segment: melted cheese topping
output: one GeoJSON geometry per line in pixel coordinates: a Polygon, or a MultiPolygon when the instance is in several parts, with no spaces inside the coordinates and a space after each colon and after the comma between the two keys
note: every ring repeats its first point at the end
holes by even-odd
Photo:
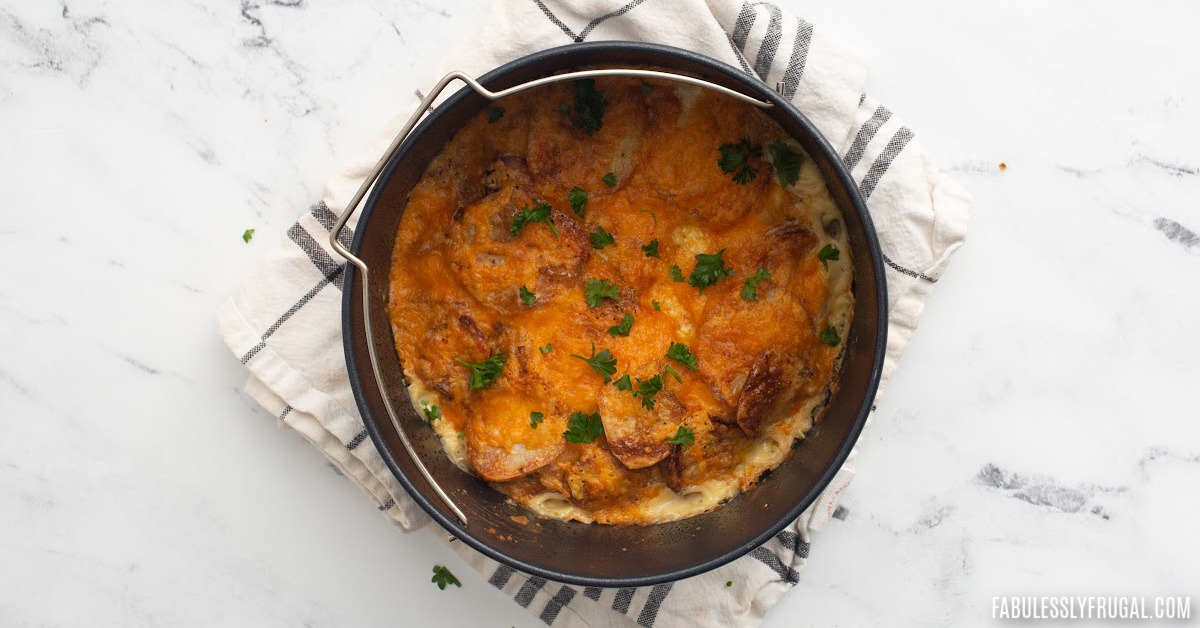
{"type": "Polygon", "coordinates": [[[388,309],[415,408],[438,405],[443,417],[431,423],[455,465],[478,475],[541,517],[611,524],[652,524],[682,519],[718,508],[784,461],[817,419],[834,387],[842,345],[821,343],[820,334],[831,327],[844,340],[853,317],[852,260],[839,213],[813,163],[804,155],[797,183],[781,187],[766,148],[776,141],[800,150],[777,125],[753,107],[704,90],[655,82],[646,91],[637,79],[605,78],[594,82],[607,101],[600,129],[590,136],[571,123],[572,85],[551,86],[501,100],[504,115],[492,123],[484,111],[468,123],[433,161],[410,195],[393,251],[388,309]],[[616,358],[616,378],[628,373],[635,384],[658,375],[663,385],[651,409],[612,385],[577,356],[591,356],[594,348],[616,358]],[[701,290],[670,278],[668,270],[677,264],[686,278],[697,265],[696,255],[721,252],[733,275],[701,290]],[[762,150],[748,161],[758,175],[740,185],[718,167],[721,144],[738,144],[744,138],[762,150]],[[588,444],[564,439],[572,413],[600,414],[605,434],[588,444]],[[470,364],[501,353],[506,361],[497,381],[472,390],[470,364]],[[589,278],[616,284],[619,296],[588,307],[583,288],[589,278]],[[541,202],[551,205],[553,226],[536,220],[514,230],[514,215],[541,202]],[[695,372],[664,357],[671,342],[687,344],[698,361],[695,372]],[[761,267],[772,277],[757,284],[757,301],[740,298],[745,281],[761,267]],[[617,243],[596,250],[588,236],[603,227],[617,243]],[[568,199],[574,187],[587,193],[587,207],[576,213],[568,199]],[[636,319],[627,337],[608,332],[628,313],[636,319]],[[669,443],[682,426],[695,436],[690,448],[669,443]],[[816,253],[828,244],[838,249],[840,259],[819,261],[816,253]],[[658,257],[647,257],[641,247],[658,240],[658,257]],[[523,289],[536,295],[532,305],[521,300],[523,289]],[[601,181],[610,172],[618,183],[611,187],[601,181]],[[669,365],[683,382],[665,373],[669,365]]]}

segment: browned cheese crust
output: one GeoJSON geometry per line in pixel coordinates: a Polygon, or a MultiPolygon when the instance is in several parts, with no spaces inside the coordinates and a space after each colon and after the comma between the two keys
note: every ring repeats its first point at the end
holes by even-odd
{"type": "MultiPolygon", "coordinates": [[[[571,116],[576,87],[568,83],[533,90],[497,102],[504,114],[480,112],[438,154],[410,195],[395,244],[391,270],[389,311],[399,355],[409,378],[435,394],[445,422],[463,437],[472,470],[520,503],[554,492],[601,523],[656,523],[640,506],[669,487],[677,492],[729,474],[767,426],[794,414],[832,385],[840,348],[821,341],[830,290],[817,249],[821,229],[803,210],[805,195],[781,187],[766,146],[787,139],[782,130],[754,107],[702,89],[629,78],[603,78],[593,84],[606,101],[600,128],[590,135],[571,116]],[[758,174],[742,184],[718,166],[721,146],[745,140],[762,150],[747,162],[758,174]],[[687,282],[700,254],[718,253],[733,274],[701,290],[687,282]],[[579,444],[564,437],[572,413],[599,413],[605,435],[579,444]],[[506,360],[498,379],[479,389],[470,388],[471,371],[458,360],[475,364],[499,353],[506,360]],[[613,383],[627,373],[634,387],[658,375],[661,385],[652,406],[613,383]],[[543,202],[551,206],[550,220],[530,222],[514,237],[511,226],[517,213],[543,202]],[[584,298],[588,279],[611,281],[619,293],[591,308],[584,298]],[[578,356],[592,356],[608,349],[617,362],[610,383],[578,356]],[[686,344],[696,361],[695,371],[666,356],[671,342],[686,344]],[[756,300],[743,299],[743,286],[761,268],[771,275],[758,283],[756,300]],[[579,216],[568,199],[573,187],[586,192],[587,206],[579,216]],[[602,227],[616,243],[596,249],[589,236],[602,227]],[[627,336],[609,333],[628,314],[635,318],[627,336]],[[681,426],[690,432],[695,444],[678,445],[681,426]],[[521,302],[522,286],[536,296],[531,306],[521,302]],[[680,267],[684,282],[671,278],[672,265],[680,267]],[[642,249],[656,239],[657,258],[642,249]]],[[[742,490],[757,478],[741,478],[742,490]]]]}

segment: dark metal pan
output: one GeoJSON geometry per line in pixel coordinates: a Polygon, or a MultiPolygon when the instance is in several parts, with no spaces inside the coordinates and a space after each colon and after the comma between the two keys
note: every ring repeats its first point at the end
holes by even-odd
{"type": "Polygon", "coordinates": [[[598,42],[569,45],[529,55],[493,70],[477,80],[454,72],[438,84],[359,191],[333,230],[331,245],[351,262],[346,269],[342,324],[346,359],[356,401],[369,434],[392,472],[420,506],[452,535],[486,555],[526,573],[569,584],[605,587],[646,586],[700,574],[740,557],[774,536],[812,504],[848,456],[870,412],[882,369],[886,342],[886,289],[881,252],[869,214],[846,168],[827,141],[790,103],[753,76],[709,58],[676,48],[634,42],[598,42]],[[518,89],[584,66],[641,68],[653,66],[685,75],[671,80],[704,82],[757,104],[803,147],[817,165],[843,215],[854,262],[856,308],[839,373],[839,385],[822,421],[799,443],[793,455],[755,487],[714,512],[673,523],[650,526],[606,526],[536,519],[479,479],[460,471],[446,456],[438,439],[412,407],[387,316],[388,275],[395,236],[410,192],[430,162],[463,124],[507,89],[518,89]],[[337,237],[370,188],[349,250],[340,244],[337,237]],[[468,84],[421,120],[421,112],[455,79],[468,84]],[[531,523],[516,523],[524,515],[531,523]]]}

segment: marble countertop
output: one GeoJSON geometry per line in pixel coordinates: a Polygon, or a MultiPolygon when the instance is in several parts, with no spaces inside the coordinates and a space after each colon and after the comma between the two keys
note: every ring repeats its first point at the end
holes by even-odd
{"type": "MultiPolygon", "coordinates": [[[[0,1],[0,180],[4,193],[0,245],[0,425],[0,626],[208,626],[540,625],[424,532],[401,535],[297,435],[283,430],[241,392],[246,373],[213,329],[213,311],[318,195],[327,172],[354,153],[420,83],[446,43],[468,31],[485,0],[340,3],[330,0],[0,1]],[[448,564],[465,587],[439,593],[428,581],[432,563],[448,564]]],[[[1194,43],[1200,7],[1190,3],[1042,2],[969,3],[862,0],[821,5],[791,0],[778,3],[854,45],[870,59],[870,93],[906,119],[932,153],[974,196],[969,239],[935,289],[917,333],[861,444],[857,476],[836,519],[816,538],[800,584],[769,612],[764,625],[969,625],[990,622],[993,595],[1200,595],[1200,415],[1193,395],[1200,384],[1200,55],[1194,43]]]]}

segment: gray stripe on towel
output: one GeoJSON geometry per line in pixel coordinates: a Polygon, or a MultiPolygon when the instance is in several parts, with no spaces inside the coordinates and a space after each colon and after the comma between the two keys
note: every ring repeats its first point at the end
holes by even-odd
{"type": "Polygon", "coordinates": [[[523,586],[513,598],[518,604],[524,608],[528,608],[536,593],[542,589],[546,583],[546,579],[534,576],[530,576],[523,586]]]}
{"type": "Polygon", "coordinates": [[[783,97],[789,100],[794,98],[804,71],[813,33],[813,26],[803,20],[799,20],[799,24],[788,65],[783,78],[783,97]]]}
{"type": "Polygon", "coordinates": [[[886,173],[891,164],[914,135],[907,127],[901,127],[894,135],[874,162],[860,184],[859,188],[864,201],[870,197],[880,180],[886,173]]]}
{"type": "Polygon", "coordinates": [[[656,585],[651,589],[647,601],[639,615],[637,622],[642,628],[651,628],[655,621],[659,609],[669,593],[672,589],[673,583],[668,583],[656,585]]]}
{"type": "Polygon", "coordinates": [[[754,9],[748,2],[744,2],[738,16],[731,34],[732,41],[738,50],[744,50],[746,46],[748,36],[756,18],[756,13],[754,9]]]}
{"type": "Polygon", "coordinates": [[[770,4],[763,4],[769,13],[770,20],[761,45],[759,49],[754,67],[755,74],[765,81],[767,78],[779,46],[782,35],[782,12],[777,6],[770,4]]]}
{"type": "Polygon", "coordinates": [[[540,619],[548,625],[552,625],[557,617],[561,609],[568,604],[576,596],[576,591],[568,586],[563,585],[555,595],[547,604],[540,615],[540,619]]]}
{"type": "Polygon", "coordinates": [[[879,106],[872,115],[859,129],[851,146],[843,158],[847,170],[853,170],[862,158],[869,143],[874,138],[878,131],[891,117],[891,112],[883,106],[879,106]]]}

